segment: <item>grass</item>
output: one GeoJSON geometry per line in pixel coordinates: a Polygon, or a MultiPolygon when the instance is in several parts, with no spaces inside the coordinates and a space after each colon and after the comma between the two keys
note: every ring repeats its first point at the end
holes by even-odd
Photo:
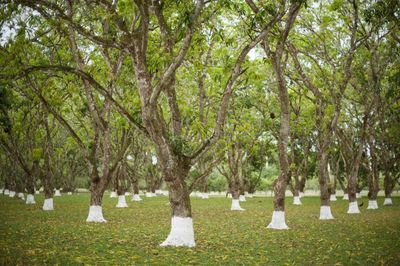
{"type": "Polygon", "coordinates": [[[128,202],[129,208],[123,209],[115,209],[117,199],[110,199],[106,194],[103,204],[103,211],[108,224],[89,224],[85,222],[88,210],[89,194],[70,195],[54,198],[55,211],[49,212],[42,211],[43,195],[35,195],[37,205],[26,205],[19,199],[0,196],[0,265],[133,265],[398,265],[400,258],[400,198],[393,198],[394,206],[382,206],[383,198],[378,198],[379,210],[366,210],[368,200],[363,197],[364,204],[359,215],[346,215],[348,203],[340,199],[331,203],[332,212],[336,219],[329,221],[319,221],[319,198],[315,197],[302,198],[303,206],[291,206],[291,198],[287,198],[286,221],[291,230],[279,231],[265,229],[272,216],[272,198],[252,198],[240,205],[247,210],[243,212],[230,212],[230,200],[226,198],[192,199],[196,244],[196,248],[162,248],[158,246],[168,235],[170,227],[170,213],[166,197],[146,198],[141,202],[128,202]]]}

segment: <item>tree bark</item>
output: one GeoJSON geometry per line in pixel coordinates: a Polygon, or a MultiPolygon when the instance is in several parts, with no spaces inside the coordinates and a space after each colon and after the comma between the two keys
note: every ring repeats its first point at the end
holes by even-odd
{"type": "Polygon", "coordinates": [[[102,204],[102,200],[105,189],[100,183],[100,182],[95,181],[98,179],[92,179],[90,189],[91,194],[90,201],[90,205],[93,206],[101,206],[102,204]]]}
{"type": "Polygon", "coordinates": [[[318,159],[318,167],[319,175],[318,173],[319,178],[320,190],[320,194],[321,206],[329,206],[330,202],[330,195],[328,183],[327,171],[327,154],[324,149],[323,151],[322,148],[318,153],[317,157],[318,159]]]}
{"type": "Polygon", "coordinates": [[[363,120],[363,124],[361,130],[360,142],[357,150],[353,157],[351,170],[348,182],[348,187],[349,201],[351,202],[355,202],[356,200],[357,186],[357,178],[364,148],[364,146],[366,139],[366,132],[368,129],[368,116],[369,115],[365,114],[363,120]]]}
{"type": "Polygon", "coordinates": [[[287,38],[296,18],[302,4],[297,2],[292,2],[285,22],[285,27],[281,34],[277,44],[276,50],[273,53],[269,48],[268,43],[263,42],[263,47],[267,55],[271,55],[273,67],[278,86],[278,95],[280,106],[280,127],[278,143],[280,174],[274,185],[274,198],[273,203],[275,211],[285,211],[285,192],[288,179],[289,169],[287,149],[288,145],[288,140],[290,133],[290,121],[289,102],[289,98],[284,76],[284,71],[286,62],[282,62],[282,56],[287,38]]]}
{"type": "Polygon", "coordinates": [[[172,216],[181,217],[192,217],[191,208],[190,198],[190,194],[187,186],[185,181],[184,181],[187,175],[189,169],[184,165],[182,170],[178,169],[174,171],[177,175],[176,178],[171,178],[173,179],[168,178],[165,180],[169,189],[169,198],[172,210],[172,216]]]}
{"type": "Polygon", "coordinates": [[[273,57],[273,65],[278,83],[279,96],[280,108],[281,113],[280,116],[280,127],[278,143],[279,162],[280,172],[279,176],[275,183],[274,188],[274,198],[273,203],[275,211],[285,211],[285,193],[288,177],[289,166],[288,163],[288,156],[287,152],[289,133],[290,135],[290,124],[289,101],[288,92],[286,86],[283,76],[282,68],[280,59],[275,54],[273,57]]]}
{"type": "MultiPolygon", "coordinates": [[[[32,174],[26,174],[26,183],[25,188],[28,194],[30,194],[34,195],[35,193],[35,180],[32,174]]],[[[37,171],[34,172],[37,173],[37,171]]]]}
{"type": "Polygon", "coordinates": [[[367,163],[370,167],[369,166],[368,181],[368,186],[369,190],[368,195],[369,200],[376,200],[379,190],[379,178],[378,159],[375,150],[374,144],[371,141],[369,146],[370,150],[370,161],[369,163],[367,158],[367,163]]]}

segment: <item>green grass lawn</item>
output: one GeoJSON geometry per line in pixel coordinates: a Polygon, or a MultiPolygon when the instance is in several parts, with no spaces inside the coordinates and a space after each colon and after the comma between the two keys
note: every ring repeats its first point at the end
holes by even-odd
{"type": "Polygon", "coordinates": [[[158,246],[168,235],[170,227],[170,212],[166,197],[146,198],[141,202],[128,202],[129,208],[123,209],[114,208],[118,199],[111,199],[106,194],[103,204],[103,213],[109,223],[103,224],[86,223],[89,198],[88,194],[72,195],[54,198],[55,211],[47,212],[42,211],[43,195],[35,195],[37,205],[26,205],[19,199],[0,195],[0,265],[41,265],[45,264],[76,265],[209,265],[399,265],[400,257],[400,198],[393,198],[394,206],[382,206],[383,198],[378,198],[379,210],[366,210],[368,199],[363,198],[364,204],[359,215],[346,215],[348,203],[340,199],[336,202],[332,202],[332,212],[336,219],[329,221],[319,221],[319,198],[315,197],[302,198],[303,206],[291,206],[292,198],[287,199],[286,221],[291,230],[279,231],[267,229],[272,213],[272,198],[252,198],[240,205],[247,210],[243,212],[230,212],[230,198],[211,198],[207,200],[192,198],[194,224],[196,244],[195,248],[175,248],[158,246]]]}

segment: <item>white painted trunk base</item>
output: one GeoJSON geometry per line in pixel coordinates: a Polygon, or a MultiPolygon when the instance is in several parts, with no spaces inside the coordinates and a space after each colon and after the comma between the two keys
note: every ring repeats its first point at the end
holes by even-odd
{"type": "Polygon", "coordinates": [[[359,214],[360,212],[357,201],[353,201],[355,202],[350,202],[349,205],[348,212],[346,213],[351,214],[359,214]]]}
{"type": "Polygon", "coordinates": [[[362,198],[361,194],[360,193],[356,193],[356,198],[358,199],[362,198]]]}
{"type": "Polygon", "coordinates": [[[72,195],[72,192],[68,192],[67,195],[72,195]]]}
{"type": "Polygon", "coordinates": [[[126,202],[125,196],[124,195],[120,195],[119,197],[118,195],[118,202],[116,206],[118,208],[127,208],[128,206],[126,202]]]}
{"type": "Polygon", "coordinates": [[[118,196],[116,192],[114,191],[113,190],[110,194],[110,198],[117,198],[118,196]]]}
{"type": "Polygon", "coordinates": [[[204,199],[209,199],[209,194],[207,193],[202,193],[201,198],[204,199]]]}
{"type": "Polygon", "coordinates": [[[240,203],[241,202],[245,202],[246,200],[245,196],[244,195],[240,195],[239,198],[240,203]]]}
{"type": "Polygon", "coordinates": [[[45,211],[49,211],[54,210],[53,199],[54,198],[49,198],[44,200],[43,209],[45,211]]]}
{"type": "Polygon", "coordinates": [[[5,189],[0,189],[0,194],[3,194],[4,190],[5,189]]]}
{"type": "Polygon", "coordinates": [[[7,189],[4,190],[4,195],[9,195],[10,193],[11,192],[7,189]]]}
{"type": "Polygon", "coordinates": [[[231,208],[232,211],[243,211],[246,209],[241,208],[240,203],[238,199],[232,199],[231,208]]]}
{"type": "Polygon", "coordinates": [[[367,209],[378,209],[378,205],[376,200],[370,200],[368,201],[368,205],[367,209]]]}
{"type": "Polygon", "coordinates": [[[154,197],[156,197],[154,196],[156,195],[151,192],[146,192],[145,197],[149,198],[154,197]]]}
{"type": "Polygon", "coordinates": [[[19,194],[18,192],[18,198],[23,199],[21,200],[25,200],[25,198],[24,193],[20,192],[19,194]]]}
{"type": "Polygon", "coordinates": [[[26,204],[36,204],[34,197],[34,196],[33,194],[29,194],[27,195],[26,204]]]}
{"type": "Polygon", "coordinates": [[[293,201],[293,205],[302,205],[302,203],[300,199],[300,196],[294,196],[293,201]]]}
{"type": "Polygon", "coordinates": [[[132,197],[131,201],[141,201],[142,200],[139,195],[140,194],[134,194],[132,197]]]}
{"type": "Polygon", "coordinates": [[[132,194],[129,192],[125,192],[125,196],[130,196],[132,194]]]}
{"type": "Polygon", "coordinates": [[[40,192],[41,191],[37,190],[36,189],[35,194],[40,194],[40,192]]]}
{"type": "Polygon", "coordinates": [[[187,247],[195,247],[194,233],[193,224],[192,218],[188,217],[178,217],[174,216],[171,220],[171,230],[167,238],[164,242],[159,245],[162,246],[171,246],[180,247],[178,246],[187,247]]]}
{"type": "Polygon", "coordinates": [[[343,197],[343,200],[349,200],[349,196],[346,192],[343,197]]]}
{"type": "Polygon", "coordinates": [[[161,190],[159,189],[157,190],[155,190],[155,194],[158,195],[162,195],[163,194],[161,190]]]}
{"type": "Polygon", "coordinates": [[[60,190],[55,190],[55,192],[54,196],[60,197],[61,195],[61,194],[60,190]]]}
{"type": "Polygon", "coordinates": [[[300,198],[304,197],[305,193],[304,195],[304,192],[299,192],[299,196],[300,198]]]}
{"type": "Polygon", "coordinates": [[[393,205],[392,200],[391,198],[386,198],[385,197],[384,204],[382,205],[389,206],[393,205]]]}
{"type": "Polygon", "coordinates": [[[285,222],[285,212],[283,211],[274,211],[272,215],[272,219],[270,224],[267,227],[267,228],[272,229],[276,229],[280,230],[289,229],[285,222]]]}
{"type": "Polygon", "coordinates": [[[251,193],[246,194],[248,195],[244,195],[249,198],[253,198],[254,195],[251,193]]]}
{"type": "Polygon", "coordinates": [[[330,197],[330,201],[337,201],[337,198],[335,194],[331,194],[330,197]]]}
{"type": "Polygon", "coordinates": [[[230,193],[228,193],[227,197],[230,198],[232,198],[232,194],[230,193]]]}
{"type": "Polygon", "coordinates": [[[322,220],[329,220],[334,219],[333,215],[332,215],[330,206],[321,206],[320,209],[320,215],[319,219],[322,220]]]}
{"type": "Polygon", "coordinates": [[[102,211],[102,207],[97,205],[91,205],[89,209],[89,213],[87,218],[86,221],[87,222],[97,222],[99,223],[108,222],[104,219],[102,211]]]}
{"type": "Polygon", "coordinates": [[[15,191],[10,191],[9,193],[9,197],[14,197],[16,193],[15,191]]]}

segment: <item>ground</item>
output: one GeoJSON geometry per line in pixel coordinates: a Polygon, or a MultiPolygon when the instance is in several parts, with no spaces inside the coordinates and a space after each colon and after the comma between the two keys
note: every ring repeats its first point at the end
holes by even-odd
{"type": "Polygon", "coordinates": [[[196,248],[162,248],[158,246],[168,235],[170,227],[170,213],[166,197],[144,198],[142,202],[128,202],[129,208],[123,209],[114,208],[118,199],[111,199],[106,195],[103,204],[103,211],[108,224],[89,224],[85,222],[88,211],[89,194],[69,195],[54,198],[55,211],[47,212],[42,211],[43,195],[35,195],[37,205],[26,205],[19,199],[0,196],[0,265],[41,265],[45,264],[74,265],[238,265],[397,265],[400,260],[400,198],[393,198],[394,206],[382,206],[383,198],[378,198],[379,210],[366,210],[368,200],[364,198],[358,201],[364,202],[359,215],[346,215],[348,203],[340,199],[336,202],[332,202],[332,212],[336,219],[329,221],[319,221],[319,198],[315,197],[302,198],[303,206],[292,206],[292,198],[287,199],[286,221],[290,229],[283,231],[277,231],[266,229],[272,214],[272,198],[252,198],[240,205],[247,210],[243,212],[230,212],[230,200],[226,198],[211,198],[207,200],[192,198],[194,224],[196,244],[196,248]]]}

